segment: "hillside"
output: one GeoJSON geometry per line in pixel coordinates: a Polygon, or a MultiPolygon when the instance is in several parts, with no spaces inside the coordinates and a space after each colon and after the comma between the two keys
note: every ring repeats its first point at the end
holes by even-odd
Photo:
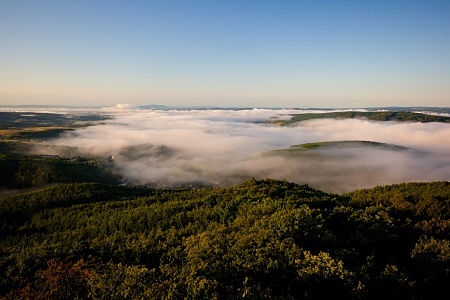
{"type": "Polygon", "coordinates": [[[229,188],[185,189],[160,190],[118,187],[95,184],[65,184],[29,193],[0,198],[1,225],[0,258],[1,281],[0,292],[4,299],[184,299],[234,299],[238,298],[261,299],[315,299],[320,298],[377,299],[381,298],[422,299],[431,297],[450,298],[449,278],[450,260],[450,182],[440,182],[401,184],[356,191],[342,196],[322,192],[305,185],[298,185],[282,181],[253,179],[229,188]]]}
{"type": "Polygon", "coordinates": [[[431,115],[421,113],[404,111],[355,111],[343,111],[339,112],[315,113],[296,114],[294,115],[289,120],[277,121],[277,124],[284,126],[295,124],[295,123],[308,120],[329,118],[334,119],[353,119],[351,118],[365,119],[375,121],[391,121],[414,122],[428,123],[429,122],[437,122],[450,123],[450,117],[431,115]]]}
{"type": "Polygon", "coordinates": [[[400,151],[409,150],[409,148],[402,146],[390,144],[371,141],[366,141],[354,140],[352,141],[331,141],[301,144],[297,145],[293,145],[286,149],[281,149],[272,151],[269,153],[276,154],[288,154],[292,155],[306,153],[312,153],[317,150],[344,150],[342,151],[353,149],[365,149],[391,151],[400,151]]]}

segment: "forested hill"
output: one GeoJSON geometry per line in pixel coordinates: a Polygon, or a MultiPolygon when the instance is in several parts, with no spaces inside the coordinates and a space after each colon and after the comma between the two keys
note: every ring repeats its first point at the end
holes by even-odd
{"type": "Polygon", "coordinates": [[[155,190],[82,183],[64,184],[29,193],[0,198],[1,227],[0,252],[0,298],[5,299],[320,299],[328,298],[363,299],[426,299],[431,298],[446,299],[450,298],[450,183],[444,182],[402,184],[357,191],[342,196],[325,193],[304,185],[297,185],[283,181],[254,179],[229,188],[155,190]]]}
{"type": "Polygon", "coordinates": [[[337,119],[342,119],[355,118],[366,119],[376,121],[396,121],[419,122],[425,123],[430,122],[439,122],[450,123],[450,117],[426,114],[414,112],[398,111],[368,111],[370,112],[362,111],[343,111],[339,112],[317,113],[294,114],[291,119],[282,121],[277,121],[277,123],[284,126],[307,120],[328,118],[337,119]]]}

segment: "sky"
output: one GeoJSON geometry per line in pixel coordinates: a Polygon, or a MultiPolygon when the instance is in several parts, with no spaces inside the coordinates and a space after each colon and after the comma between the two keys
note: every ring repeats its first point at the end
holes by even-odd
{"type": "Polygon", "coordinates": [[[267,1],[263,0],[191,1],[91,1],[0,0],[0,105],[52,105],[113,106],[118,103],[128,103],[137,105],[156,104],[175,106],[270,107],[300,107],[337,108],[391,106],[450,106],[450,0],[406,1],[305,1],[299,0],[267,1]]]}

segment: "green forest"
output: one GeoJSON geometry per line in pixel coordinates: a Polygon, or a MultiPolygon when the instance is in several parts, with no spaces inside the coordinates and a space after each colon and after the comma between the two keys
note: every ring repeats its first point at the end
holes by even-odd
{"type": "Polygon", "coordinates": [[[67,183],[0,198],[0,274],[0,299],[311,299],[336,298],[351,299],[428,299],[437,295],[439,299],[450,298],[450,182],[400,184],[355,191],[344,195],[329,194],[312,188],[283,181],[250,179],[239,185],[225,188],[181,189],[152,189],[92,183],[67,183]]]}

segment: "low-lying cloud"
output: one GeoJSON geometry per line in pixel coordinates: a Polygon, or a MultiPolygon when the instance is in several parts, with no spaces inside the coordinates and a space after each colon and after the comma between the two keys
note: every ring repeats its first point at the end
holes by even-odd
{"type": "Polygon", "coordinates": [[[450,180],[450,125],[442,123],[419,123],[377,122],[353,119],[343,120],[319,119],[298,123],[294,126],[280,127],[270,121],[289,118],[291,113],[299,113],[299,111],[258,109],[246,110],[138,110],[128,106],[108,111],[115,118],[105,121],[100,125],[87,127],[67,133],[51,144],[76,147],[83,155],[105,156],[114,155],[114,169],[132,184],[169,185],[203,184],[224,186],[238,183],[251,177],[284,179],[301,184],[307,183],[316,188],[331,192],[345,192],[358,188],[395,183],[415,181],[450,180]],[[288,148],[292,145],[314,142],[361,140],[400,145],[412,149],[407,151],[396,151],[385,149],[373,149],[369,147],[350,149],[333,149],[316,151],[313,155],[287,156],[275,153],[266,154],[272,150],[288,148]]]}

